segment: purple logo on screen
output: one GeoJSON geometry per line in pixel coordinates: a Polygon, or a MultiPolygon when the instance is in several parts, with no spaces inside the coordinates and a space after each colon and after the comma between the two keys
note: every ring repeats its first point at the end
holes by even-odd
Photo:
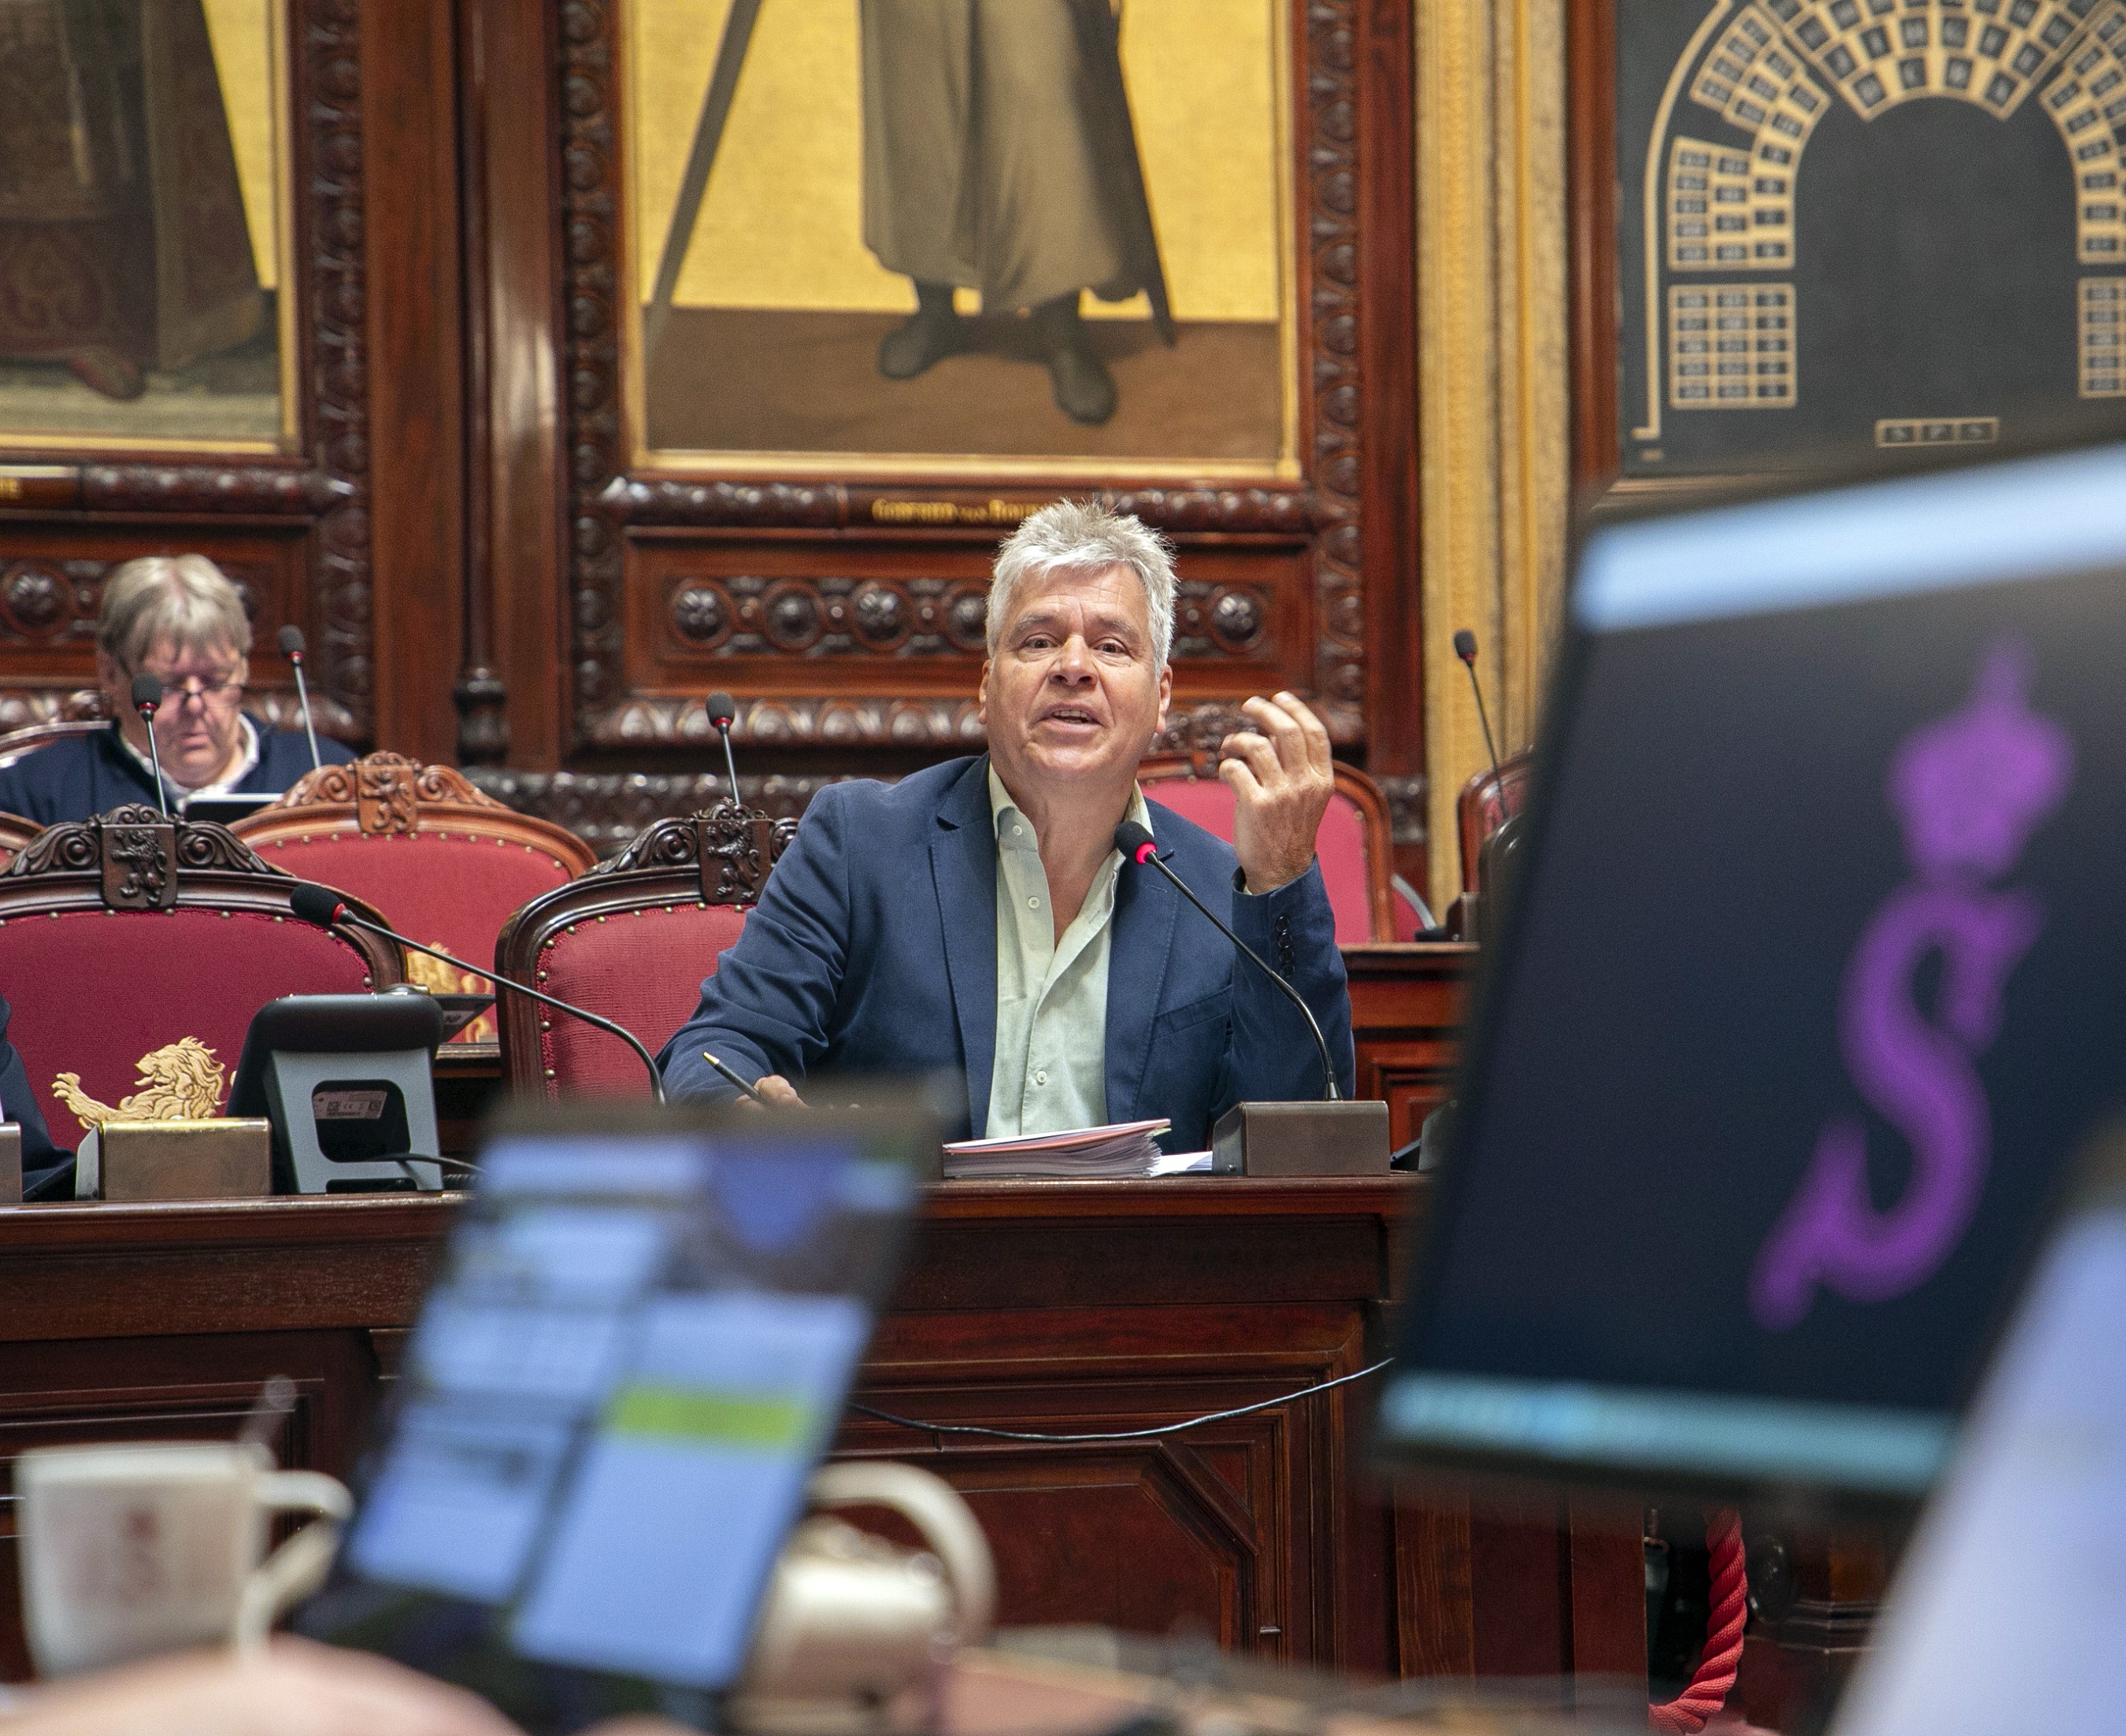
{"type": "Polygon", "coordinates": [[[1986,654],[1971,696],[1957,712],[1916,729],[1897,748],[1887,772],[1887,797],[1902,824],[1913,877],[1892,892],[1864,929],[1845,971],[1840,1003],[1840,1049],[1857,1094],[1905,1138],[1911,1149],[1910,1175],[1897,1202],[1878,1211],[1870,1196],[1865,1128],[1854,1115],[1826,1120],[1798,1190],[1758,1254],[1750,1280],[1751,1311],[1767,1329],[1788,1329],[1807,1315],[1819,1285],[1859,1302],[1882,1301],[1907,1292],[1934,1273],[1957,1246],[1975,1210],[1990,1159],[1991,1111],[1972,1062],[1996,1036],[2006,980],[2043,927],[2043,907],[2029,890],[1987,887],[2014,870],[2031,833],[2064,800],[2073,776],[2074,744],[2063,727],[2031,711],[2025,700],[2032,660],[2027,644],[2004,639],[1986,654]],[[1943,960],[1933,1020],[1912,998],[1917,972],[1935,952],[1943,960]]]}

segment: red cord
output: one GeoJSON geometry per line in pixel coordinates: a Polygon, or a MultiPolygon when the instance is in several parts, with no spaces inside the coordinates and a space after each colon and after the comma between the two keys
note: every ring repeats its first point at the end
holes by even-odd
{"type": "Polygon", "coordinates": [[[1746,1584],[1739,1516],[1732,1508],[1717,1511],[1708,1522],[1707,1541],[1711,1557],[1712,1608],[1702,1659],[1689,1683],[1675,1700],[1649,1707],[1649,1724],[1653,1729],[1675,1736],[1694,1736],[1723,1705],[1736,1679],[1746,1620],[1746,1584]]]}

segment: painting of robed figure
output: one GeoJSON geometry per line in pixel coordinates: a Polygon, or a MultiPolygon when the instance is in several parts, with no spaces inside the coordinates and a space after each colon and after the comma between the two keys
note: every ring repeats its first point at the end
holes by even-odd
{"type": "Polygon", "coordinates": [[[0,0],[0,446],[34,448],[82,443],[275,448],[291,431],[279,307],[285,98],[280,0],[0,0]]]}
{"type": "Polygon", "coordinates": [[[1273,0],[634,0],[630,36],[645,456],[776,454],[959,459],[1131,460],[1274,470],[1291,465],[1285,19],[1273,0]]]}

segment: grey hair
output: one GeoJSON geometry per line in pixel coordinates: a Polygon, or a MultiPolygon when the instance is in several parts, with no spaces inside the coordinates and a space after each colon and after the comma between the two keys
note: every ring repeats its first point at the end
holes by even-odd
{"type": "Polygon", "coordinates": [[[1156,668],[1168,663],[1173,637],[1175,582],[1170,545],[1132,516],[1113,512],[1095,502],[1065,500],[1055,502],[1028,517],[1002,545],[994,564],[988,606],[986,644],[994,656],[1017,588],[1024,579],[1037,573],[1061,573],[1089,577],[1121,565],[1134,573],[1145,591],[1156,668]]]}
{"type": "Polygon", "coordinates": [[[246,655],[253,644],[253,631],[240,593],[210,559],[199,554],[137,557],[113,569],[104,581],[97,633],[97,646],[125,668],[137,671],[139,659],[164,641],[179,653],[229,648],[246,655]]]}

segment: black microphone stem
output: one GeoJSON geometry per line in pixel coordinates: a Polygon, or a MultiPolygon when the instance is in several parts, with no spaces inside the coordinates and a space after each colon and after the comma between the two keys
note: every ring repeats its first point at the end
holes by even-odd
{"type": "Polygon", "coordinates": [[[1502,809],[1505,799],[1502,776],[1475,666],[1473,658],[1464,662],[1467,670],[1494,776],[1495,785],[1498,787],[1502,809]]]}
{"type": "Polygon", "coordinates": [[[148,737],[157,793],[158,807],[166,818],[173,818],[167,790],[159,764],[159,753],[154,729],[154,714],[151,708],[142,712],[148,737]]]}
{"type": "Polygon", "coordinates": [[[619,1024],[520,983],[498,977],[492,969],[484,970],[435,947],[416,942],[378,923],[369,921],[342,905],[335,921],[370,931],[411,950],[433,957],[471,975],[489,978],[500,987],[559,1010],[623,1040],[635,1050],[647,1068],[656,1102],[662,1105],[667,1101],[660,1071],[654,1057],[639,1039],[619,1024]]]}
{"type": "Polygon", "coordinates": [[[717,727],[726,764],[730,805],[735,809],[742,806],[730,737],[730,722],[720,719],[717,727]]]}
{"type": "Polygon", "coordinates": [[[298,656],[291,659],[298,690],[299,703],[314,771],[321,770],[321,761],[314,730],[311,706],[308,698],[303,658],[298,656]]]}
{"type": "Polygon", "coordinates": [[[1319,1050],[1324,1070],[1323,1101],[1342,1102],[1335,1068],[1323,1033],[1314,1014],[1297,990],[1222,922],[1155,851],[1147,851],[1143,860],[1148,861],[1296,1006],[1306,1019],[1319,1050]]]}

